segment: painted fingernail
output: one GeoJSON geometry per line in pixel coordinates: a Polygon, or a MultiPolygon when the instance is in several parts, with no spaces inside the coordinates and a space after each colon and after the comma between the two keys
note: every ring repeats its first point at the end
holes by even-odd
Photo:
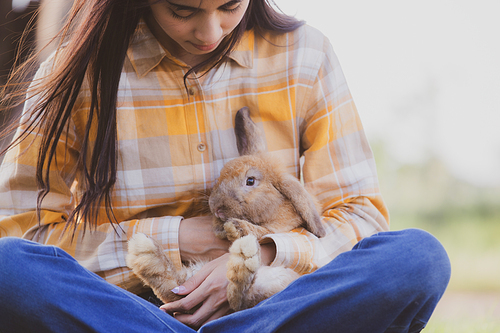
{"type": "Polygon", "coordinates": [[[180,286],[173,288],[171,291],[176,294],[184,292],[187,289],[183,286],[180,286]]]}

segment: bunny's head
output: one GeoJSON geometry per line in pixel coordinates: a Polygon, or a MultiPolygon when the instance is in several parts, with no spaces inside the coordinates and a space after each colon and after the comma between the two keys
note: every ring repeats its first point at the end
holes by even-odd
{"type": "Polygon", "coordinates": [[[315,201],[302,185],[299,180],[285,171],[281,164],[265,153],[265,143],[258,128],[251,118],[249,109],[245,107],[237,112],[235,120],[235,131],[240,157],[230,161],[222,168],[220,176],[211,193],[209,200],[210,209],[214,216],[214,226],[216,230],[223,230],[223,224],[229,218],[241,219],[266,228],[273,232],[286,232],[300,226],[304,227],[320,238],[325,234],[315,201]]]}

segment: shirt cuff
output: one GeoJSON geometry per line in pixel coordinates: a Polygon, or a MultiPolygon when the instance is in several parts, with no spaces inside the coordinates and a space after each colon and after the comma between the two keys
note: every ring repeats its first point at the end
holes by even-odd
{"type": "Polygon", "coordinates": [[[296,232],[295,231],[285,234],[269,234],[263,237],[261,241],[262,244],[273,241],[276,246],[276,255],[275,260],[269,265],[274,267],[278,266],[282,266],[293,269],[295,271],[300,274],[305,274],[310,273],[317,269],[317,265],[313,261],[314,253],[314,244],[306,235],[301,232],[296,232]]]}
{"type": "Polygon", "coordinates": [[[164,216],[166,217],[151,218],[141,221],[137,227],[134,233],[143,233],[155,240],[162,245],[164,252],[172,261],[176,267],[180,269],[182,267],[182,263],[180,253],[178,235],[179,237],[179,227],[183,217],[179,216],[164,216]]]}

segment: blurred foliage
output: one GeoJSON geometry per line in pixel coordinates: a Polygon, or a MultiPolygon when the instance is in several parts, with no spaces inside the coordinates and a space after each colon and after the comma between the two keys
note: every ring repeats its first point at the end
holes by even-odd
{"type": "Polygon", "coordinates": [[[440,240],[448,252],[452,265],[452,278],[448,290],[500,292],[500,188],[493,187],[489,188],[480,187],[457,178],[446,167],[436,156],[430,155],[420,164],[402,165],[393,160],[385,150],[383,144],[375,142],[372,146],[376,158],[381,190],[388,205],[391,216],[391,229],[396,230],[406,228],[421,228],[431,233],[440,240]]]}
{"type": "Polygon", "coordinates": [[[377,143],[372,146],[376,159],[382,191],[390,207],[392,213],[418,216],[430,222],[443,223],[449,218],[464,215],[468,215],[483,219],[500,217],[500,187],[483,188],[456,178],[441,161],[437,156],[429,155],[422,163],[409,165],[402,165],[396,162],[385,150],[383,144],[377,143]]]}

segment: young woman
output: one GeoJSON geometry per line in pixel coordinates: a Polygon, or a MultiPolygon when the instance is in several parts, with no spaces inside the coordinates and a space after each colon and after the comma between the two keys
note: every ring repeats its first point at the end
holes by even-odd
{"type": "Polygon", "coordinates": [[[74,6],[62,36],[64,41],[57,52],[42,64],[28,90],[24,112],[14,140],[6,154],[0,172],[0,326],[9,332],[46,331],[105,331],[226,332],[307,332],[417,332],[424,326],[445,289],[449,278],[449,261],[441,245],[429,234],[416,230],[388,232],[388,213],[380,195],[374,160],[338,62],[327,39],[316,30],[274,10],[266,0],[78,0],[74,6]],[[286,234],[266,235],[261,241],[262,262],[269,265],[285,265],[304,275],[284,291],[248,310],[230,314],[226,296],[226,268],[228,243],[213,236],[210,216],[200,214],[200,195],[212,187],[224,163],[238,155],[234,135],[234,114],[245,105],[264,132],[268,151],[281,159],[290,173],[303,178],[305,185],[320,200],[327,235],[320,239],[302,229],[286,234]],[[187,297],[159,308],[135,295],[145,291],[140,282],[126,266],[127,240],[139,231],[159,241],[175,264],[201,256],[212,260],[203,270],[174,291],[187,297]],[[186,313],[201,304],[194,314],[186,313]]]}

